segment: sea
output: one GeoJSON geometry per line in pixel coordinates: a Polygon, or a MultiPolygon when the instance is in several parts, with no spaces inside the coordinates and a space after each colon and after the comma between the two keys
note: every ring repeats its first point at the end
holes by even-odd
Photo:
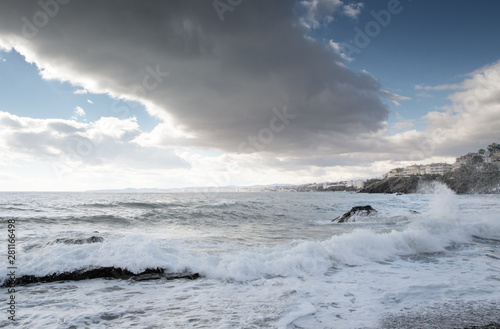
{"type": "Polygon", "coordinates": [[[430,184],[422,194],[399,195],[338,192],[144,193],[66,192],[0,192],[0,224],[1,244],[0,277],[4,283],[13,272],[18,277],[29,275],[38,277],[99,267],[114,267],[140,273],[149,268],[163,268],[168,273],[199,273],[197,280],[157,278],[153,280],[111,279],[107,278],[39,283],[1,287],[0,328],[343,328],[466,328],[500,324],[500,195],[457,195],[441,184],[430,184]],[[353,222],[333,224],[332,220],[356,206],[371,205],[378,212],[370,216],[355,216],[353,222]]]}

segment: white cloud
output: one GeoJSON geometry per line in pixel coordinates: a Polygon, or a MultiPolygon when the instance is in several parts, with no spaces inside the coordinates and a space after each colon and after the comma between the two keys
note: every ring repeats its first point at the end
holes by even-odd
{"type": "Polygon", "coordinates": [[[497,140],[500,135],[500,61],[481,68],[469,74],[463,82],[453,85],[442,85],[450,90],[457,90],[448,97],[452,103],[437,111],[431,111],[422,118],[428,123],[425,131],[417,133],[416,137],[422,142],[421,153],[425,155],[458,155],[484,147],[497,140]]]}
{"type": "Polygon", "coordinates": [[[433,86],[419,85],[415,85],[415,89],[417,90],[434,91],[441,91],[458,90],[463,88],[464,87],[460,84],[442,84],[444,85],[433,86]]]}
{"type": "Polygon", "coordinates": [[[395,112],[393,112],[397,120],[394,124],[393,122],[392,128],[399,131],[406,130],[407,130],[414,127],[414,121],[416,120],[410,119],[406,119],[399,114],[395,112]]]}
{"type": "Polygon", "coordinates": [[[343,9],[344,14],[354,19],[355,19],[359,16],[364,5],[363,3],[354,3],[354,2],[343,6],[345,7],[343,9]]]}
{"type": "Polygon", "coordinates": [[[407,101],[411,100],[411,98],[394,93],[384,90],[381,90],[380,93],[382,96],[388,98],[391,102],[397,106],[398,106],[402,105],[399,103],[402,101],[407,101]]]}
{"type": "Polygon", "coordinates": [[[77,106],[74,111],[74,113],[72,117],[71,116],[71,120],[78,120],[78,118],[85,117],[86,114],[83,108],[79,106],[77,106]]]}
{"type": "Polygon", "coordinates": [[[350,57],[343,52],[342,49],[341,45],[339,43],[332,41],[334,40],[329,40],[329,46],[346,61],[350,63],[353,59],[354,58],[350,57]]]}
{"type": "Polygon", "coordinates": [[[434,96],[424,91],[421,92],[417,94],[418,97],[427,98],[431,98],[434,96]]]}
{"type": "Polygon", "coordinates": [[[90,104],[94,104],[92,100],[88,99],[87,98],[87,102],[90,104]]]}
{"type": "Polygon", "coordinates": [[[58,173],[66,175],[75,172],[87,173],[90,177],[103,168],[115,168],[117,175],[134,170],[142,171],[155,170],[167,171],[176,168],[184,168],[189,166],[186,162],[177,156],[173,150],[164,148],[142,147],[133,141],[141,132],[134,118],[123,119],[103,117],[94,122],[86,123],[79,123],[73,120],[51,119],[36,119],[25,117],[21,117],[4,112],[0,112],[0,149],[4,156],[4,160],[11,164],[21,162],[47,163],[58,169],[58,173]]]}
{"type": "Polygon", "coordinates": [[[300,20],[302,24],[309,29],[315,29],[321,26],[327,25],[333,21],[336,14],[337,15],[342,14],[351,18],[355,19],[359,16],[364,5],[362,2],[353,2],[346,4],[341,0],[303,0],[298,2],[298,6],[305,11],[300,20]]]}
{"type": "Polygon", "coordinates": [[[78,106],[75,108],[75,112],[74,112],[77,117],[81,117],[86,115],[86,114],[82,107],[78,106]]]}
{"type": "Polygon", "coordinates": [[[87,94],[88,92],[89,91],[83,88],[81,88],[76,90],[72,93],[77,94],[87,94]]]}

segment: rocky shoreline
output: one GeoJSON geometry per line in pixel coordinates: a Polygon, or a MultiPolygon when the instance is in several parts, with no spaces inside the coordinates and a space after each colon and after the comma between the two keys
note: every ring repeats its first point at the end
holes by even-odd
{"type": "Polygon", "coordinates": [[[433,178],[427,177],[409,176],[411,177],[392,177],[384,179],[374,179],[367,181],[365,187],[358,192],[363,193],[388,193],[393,194],[397,193],[406,194],[415,193],[418,191],[419,187],[423,181],[429,182],[434,180],[433,178]]]}
{"type": "Polygon", "coordinates": [[[419,175],[404,177],[391,177],[383,179],[372,179],[367,181],[364,187],[358,192],[363,193],[399,193],[406,194],[424,192],[429,183],[436,182],[444,183],[452,190],[458,194],[496,194],[500,193],[500,171],[497,166],[484,164],[479,167],[472,164],[468,164],[463,166],[457,170],[443,175],[419,175]]]}

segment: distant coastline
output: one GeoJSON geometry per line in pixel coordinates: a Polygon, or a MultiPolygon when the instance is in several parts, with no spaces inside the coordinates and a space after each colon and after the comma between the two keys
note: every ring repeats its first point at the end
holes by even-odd
{"type": "Polygon", "coordinates": [[[164,189],[150,188],[132,188],[108,190],[95,190],[86,192],[109,193],[208,193],[231,192],[341,192],[409,194],[425,192],[427,186],[433,182],[441,182],[458,194],[495,194],[500,193],[500,144],[494,143],[488,146],[487,150],[483,149],[458,157],[453,165],[444,163],[437,163],[425,165],[416,164],[402,168],[395,168],[384,174],[383,178],[376,178],[365,180],[360,179],[334,182],[312,183],[296,185],[288,184],[259,185],[249,186],[227,186],[193,187],[164,189]]]}
{"type": "Polygon", "coordinates": [[[335,182],[317,183],[290,186],[277,186],[266,189],[271,191],[306,192],[315,192],[338,191],[348,192],[406,194],[424,192],[431,182],[441,182],[458,194],[487,194],[500,193],[500,144],[495,143],[488,145],[487,150],[483,149],[458,157],[453,165],[444,163],[438,163],[426,165],[413,165],[402,168],[393,169],[380,178],[369,179],[365,181],[361,180],[335,182]]]}

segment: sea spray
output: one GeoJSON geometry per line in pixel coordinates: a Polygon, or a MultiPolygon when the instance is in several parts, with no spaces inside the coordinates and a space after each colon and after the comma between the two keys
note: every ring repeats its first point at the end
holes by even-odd
{"type": "Polygon", "coordinates": [[[430,182],[425,182],[419,185],[419,190],[423,193],[431,195],[429,202],[428,213],[430,217],[442,220],[444,219],[449,220],[453,220],[457,219],[457,197],[455,193],[444,184],[440,182],[436,181],[430,182]]]}

